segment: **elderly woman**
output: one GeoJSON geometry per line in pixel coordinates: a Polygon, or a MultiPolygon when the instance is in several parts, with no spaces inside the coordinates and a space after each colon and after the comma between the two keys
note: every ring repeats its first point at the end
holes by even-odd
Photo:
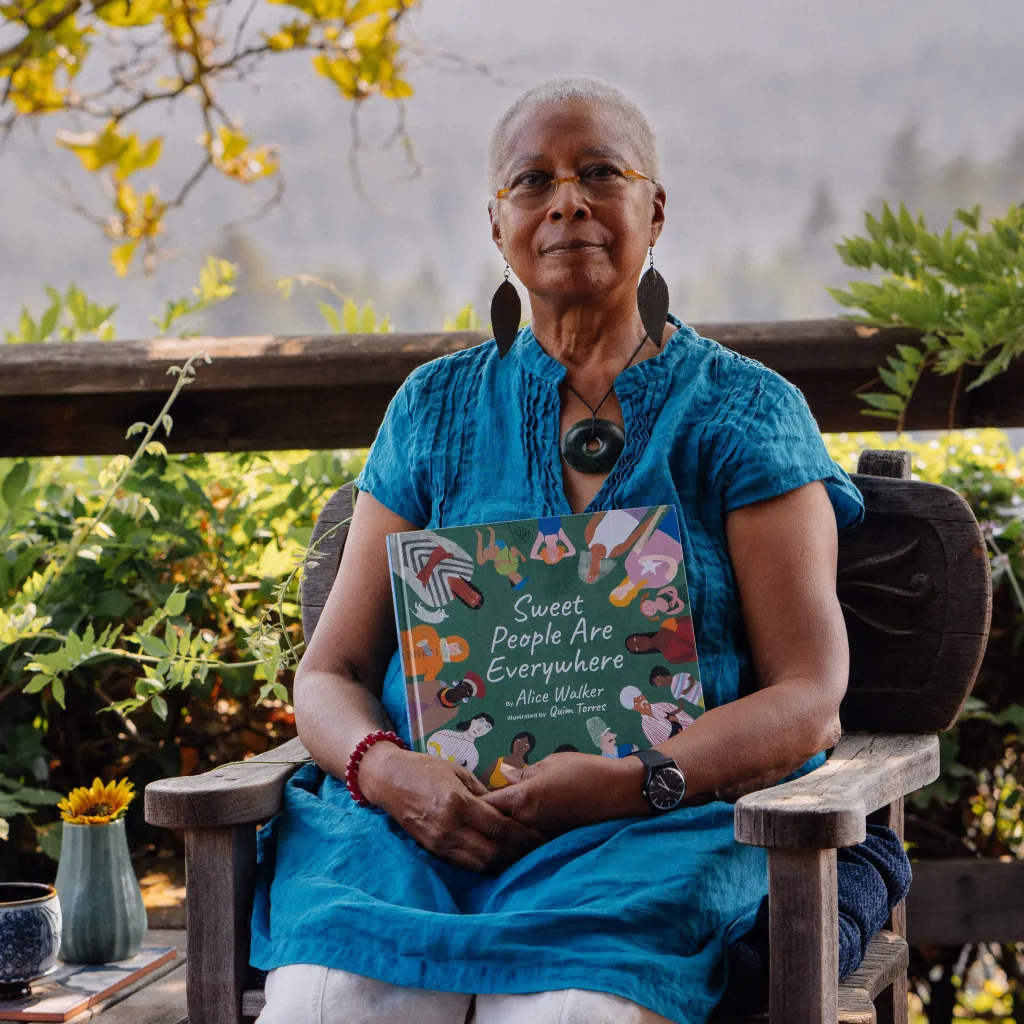
{"type": "MultiPolygon", "coordinates": [[[[638,108],[614,88],[592,79],[555,79],[528,91],[499,119],[490,148],[491,237],[530,296],[530,325],[502,339],[500,302],[492,316],[498,339],[430,362],[411,374],[391,403],[357,484],[359,493],[338,577],[296,678],[295,701],[299,734],[316,762],[299,770],[286,788],[283,814],[262,832],[252,952],[254,966],[269,970],[262,1024],[576,1022],[699,1022],[707,1019],[725,990],[727,962],[756,961],[767,881],[765,851],[734,842],[731,797],[816,766],[835,739],[848,670],[848,645],[835,587],[838,531],[863,517],[861,494],[828,455],[802,394],[774,372],[703,337],[664,312],[653,336],[644,325],[658,305],[638,296],[638,280],[666,221],[652,129],[638,108]],[[385,537],[396,532],[664,504],[677,507],[707,709],[690,727],[656,744],[665,766],[685,778],[685,798],[664,814],[644,797],[649,768],[639,757],[561,752],[526,767],[518,780],[491,793],[463,766],[383,742],[372,743],[358,764],[357,785],[369,807],[354,802],[343,780],[350,754],[367,735],[393,726],[408,743],[404,677],[397,649],[385,537]]],[[[854,934],[853,964],[866,937],[844,916],[843,935],[854,934]]],[[[873,928],[886,920],[886,887],[879,885],[873,928]]]]}

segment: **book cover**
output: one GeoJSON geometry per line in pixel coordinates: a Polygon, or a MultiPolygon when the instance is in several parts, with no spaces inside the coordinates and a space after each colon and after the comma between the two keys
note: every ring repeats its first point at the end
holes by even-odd
{"type": "Polygon", "coordinates": [[[145,976],[154,972],[177,956],[175,947],[159,946],[144,946],[135,956],[123,961],[95,965],[58,962],[58,970],[32,984],[31,994],[23,998],[0,1002],[0,1021],[65,1022],[145,976]]]}
{"type": "Polygon", "coordinates": [[[658,744],[686,727],[705,710],[678,521],[674,505],[654,506],[390,534],[387,541],[411,733],[416,750],[464,764],[493,790],[517,780],[524,766],[563,749],[617,758],[658,744]]]}

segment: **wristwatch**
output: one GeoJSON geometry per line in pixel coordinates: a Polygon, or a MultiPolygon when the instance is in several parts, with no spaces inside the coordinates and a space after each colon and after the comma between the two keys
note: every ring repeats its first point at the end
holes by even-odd
{"type": "Polygon", "coordinates": [[[654,814],[666,813],[675,809],[682,805],[686,792],[686,783],[684,775],[673,759],[653,749],[635,751],[629,756],[636,756],[643,762],[647,769],[643,790],[643,795],[654,814]]]}

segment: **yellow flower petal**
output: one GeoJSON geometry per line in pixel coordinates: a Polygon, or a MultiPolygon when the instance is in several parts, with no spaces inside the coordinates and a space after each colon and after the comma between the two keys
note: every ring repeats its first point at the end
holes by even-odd
{"type": "Polygon", "coordinates": [[[134,797],[134,788],[131,782],[126,778],[104,784],[101,779],[95,778],[90,787],[80,787],[73,790],[58,804],[63,820],[73,824],[102,824],[117,820],[124,815],[130,802],[134,797]]]}

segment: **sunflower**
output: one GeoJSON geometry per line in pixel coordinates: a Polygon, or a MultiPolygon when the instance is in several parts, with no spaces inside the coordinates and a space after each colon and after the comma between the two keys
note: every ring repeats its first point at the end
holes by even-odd
{"type": "Polygon", "coordinates": [[[73,824],[103,824],[115,821],[123,817],[134,795],[132,783],[126,778],[117,783],[109,782],[105,786],[97,776],[90,787],[81,787],[74,789],[58,805],[63,821],[73,824]]]}

